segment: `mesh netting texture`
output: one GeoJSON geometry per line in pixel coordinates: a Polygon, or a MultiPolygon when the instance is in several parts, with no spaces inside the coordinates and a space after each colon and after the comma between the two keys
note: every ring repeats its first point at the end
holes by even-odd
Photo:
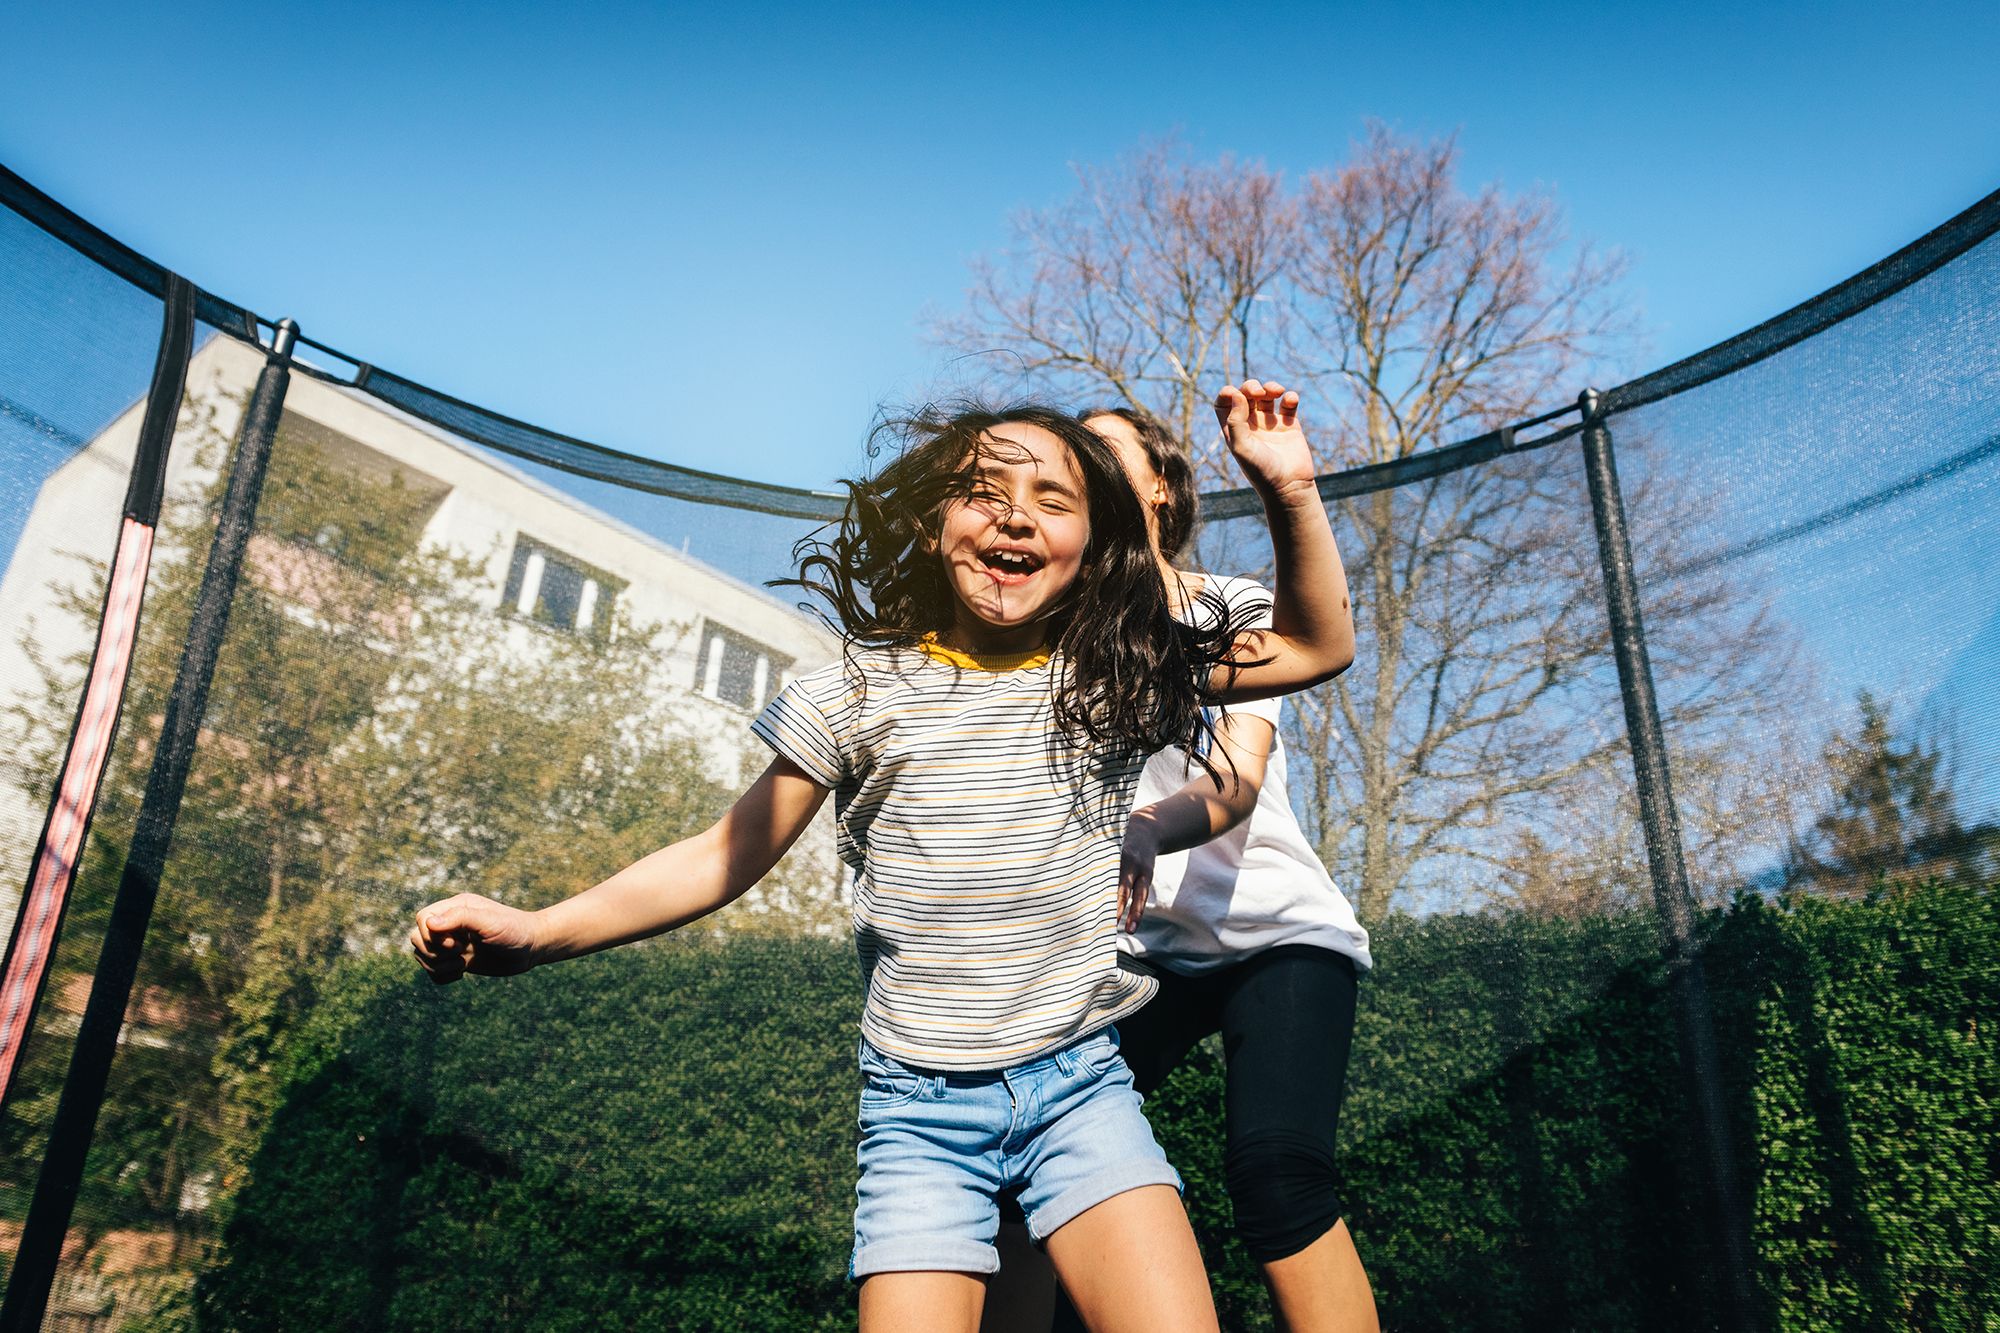
{"type": "MultiPolygon", "coordinates": [[[[1819,304],[1604,397],[1691,893],[1692,936],[1675,937],[1646,835],[1581,434],[1568,423],[1322,479],[1355,599],[1360,658],[1344,676],[1288,702],[1284,777],[1301,823],[1374,936],[1341,1131],[1347,1212],[1390,1328],[1981,1327],[2000,1317],[1999,956],[2000,778],[2000,252],[1993,200],[1819,304]],[[1685,1026],[1697,1009],[1715,1050],[1691,1061],[1685,1026]]],[[[479,1318],[500,1327],[851,1328],[855,967],[846,879],[825,817],[745,901],[675,936],[492,985],[431,986],[402,946],[414,908],[457,890],[539,907],[713,821],[765,761],[747,723],[785,681],[833,659],[840,643],[784,589],[793,544],[839,514],[839,498],[664,465],[531,426],[369,367],[335,375],[320,361],[291,373],[247,535],[44,1326],[455,1329],[477,1272],[479,1318]]],[[[0,543],[7,775],[0,787],[0,925],[22,902],[104,625],[169,276],[9,178],[0,221],[0,543]]],[[[115,729],[20,1067],[0,1106],[0,1254],[20,1242],[129,852],[155,805],[152,783],[267,351],[248,312],[201,293],[115,729]]],[[[1187,1193],[1227,1323],[1268,1327],[1268,1305],[1230,1223],[1221,1124],[1222,1053],[1204,1045],[1147,1105],[1187,1193]]],[[[1219,572],[1268,576],[1270,544],[1248,494],[1212,495],[1196,563],[1219,572]]]]}

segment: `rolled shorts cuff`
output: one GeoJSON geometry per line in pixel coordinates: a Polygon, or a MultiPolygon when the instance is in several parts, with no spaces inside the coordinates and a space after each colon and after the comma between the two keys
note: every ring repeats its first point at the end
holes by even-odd
{"type": "Polygon", "coordinates": [[[869,1244],[856,1250],[850,1263],[849,1276],[857,1280],[877,1273],[916,1271],[936,1271],[992,1274],[1001,1266],[996,1246],[939,1234],[933,1237],[906,1237],[869,1244]]]}
{"type": "Polygon", "coordinates": [[[1047,1204],[1037,1208],[1027,1220],[1031,1239],[1037,1243],[1045,1242],[1053,1232],[1094,1206],[1129,1190],[1157,1184],[1171,1185],[1179,1194],[1184,1192],[1183,1182],[1173,1167],[1161,1155],[1131,1158],[1100,1171],[1068,1189],[1047,1204]]]}

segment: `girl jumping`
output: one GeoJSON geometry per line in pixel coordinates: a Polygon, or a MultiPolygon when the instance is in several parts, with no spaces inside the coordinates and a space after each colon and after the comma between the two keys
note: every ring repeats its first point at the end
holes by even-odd
{"type": "Polygon", "coordinates": [[[1291,392],[1252,380],[1223,390],[1215,404],[1233,452],[1264,500],[1278,562],[1270,627],[1240,631],[1223,612],[1185,624],[1174,617],[1140,507],[1113,452],[1091,430],[1053,410],[1025,408],[909,423],[911,445],[872,481],[855,483],[837,536],[808,548],[798,582],[826,597],[846,637],[842,661],[789,683],[752,726],[776,758],[726,815],[706,832],[655,852],[589,890],[535,913],[464,894],[421,909],[409,939],[432,979],[509,974],[670,931],[734,901],[772,867],[833,791],[841,855],[855,871],[855,929],[867,990],[861,1025],[860,1176],[853,1260],[863,1329],[976,1329],[995,1252],[999,1198],[1015,1200],[1089,1327],[1099,1330],[1214,1330],[1213,1305],[1174,1174],[1149,1131],[1111,1026],[1146,1003],[1157,983],[1121,965],[1116,945],[1120,849],[1145,756],[1171,745],[1198,749],[1205,706],[1304,688],[1345,668],[1353,654],[1347,590],[1291,392]]]}
{"type": "MultiPolygon", "coordinates": [[[[1293,1333],[1371,1333],[1378,1325],[1372,1291],[1343,1218],[1333,1152],[1354,1025],[1358,973],[1372,965],[1368,934],[1308,843],[1289,804],[1277,698],[1228,708],[1214,729],[1223,761],[1205,773],[1178,747],[1155,755],[1145,770],[1125,842],[1121,892],[1122,947],[1160,971],[1160,990],[1144,1008],[1119,1024],[1121,1048],[1141,1094],[1150,1096],[1201,1038],[1220,1033],[1225,1064],[1225,1173],[1238,1235],[1263,1272],[1282,1326],[1293,1333]]],[[[1161,422],[1127,409],[1086,414],[1085,421],[1114,447],[1146,510],[1162,574],[1182,614],[1202,614],[1208,597],[1239,608],[1268,604],[1269,595],[1250,580],[1206,576],[1178,566],[1197,521],[1197,495],[1188,458],[1161,422]]],[[[1048,1333],[1053,1299],[1055,1333],[1077,1328],[1076,1312],[1049,1287],[1046,1264],[1009,1227],[1002,1234],[1006,1262],[985,1327],[992,1333],[1048,1333]]]]}

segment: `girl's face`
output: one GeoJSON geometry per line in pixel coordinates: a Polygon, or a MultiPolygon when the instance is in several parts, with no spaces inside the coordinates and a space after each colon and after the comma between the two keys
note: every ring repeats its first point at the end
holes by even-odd
{"type": "Polygon", "coordinates": [[[1079,573],[1089,534],[1086,487],[1066,444],[1051,431],[1025,422],[1005,422],[990,429],[987,436],[999,446],[979,461],[973,493],[948,503],[942,515],[938,547],[954,594],[956,648],[997,654],[1029,652],[1041,647],[1046,637],[1046,616],[1061,603],[1079,573]]]}
{"type": "Polygon", "coordinates": [[[1145,511],[1149,538],[1157,551],[1158,545],[1158,510],[1169,501],[1168,485],[1154,468],[1134,426],[1122,416],[1107,414],[1089,418],[1084,424],[1113,448],[1145,511]]]}

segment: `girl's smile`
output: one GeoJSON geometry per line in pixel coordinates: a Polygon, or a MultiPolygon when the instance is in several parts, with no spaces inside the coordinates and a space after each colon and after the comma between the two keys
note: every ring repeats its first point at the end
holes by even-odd
{"type": "Polygon", "coordinates": [[[1059,607],[1078,574],[1089,535],[1084,484],[1066,445],[1053,432],[1025,422],[1008,422],[994,426],[986,436],[992,451],[979,459],[972,493],[946,505],[938,543],[954,594],[954,625],[946,640],[963,651],[997,654],[1032,652],[1047,638],[1047,617],[1059,607]]]}

